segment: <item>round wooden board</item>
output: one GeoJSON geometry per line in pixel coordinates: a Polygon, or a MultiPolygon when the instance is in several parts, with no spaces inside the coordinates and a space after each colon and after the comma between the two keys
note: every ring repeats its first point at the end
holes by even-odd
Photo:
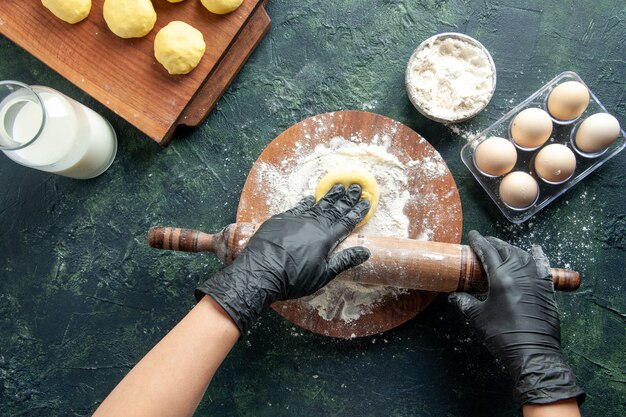
{"type": "MultiPolygon", "coordinates": [[[[269,203],[274,187],[268,177],[263,175],[260,165],[269,164],[287,175],[298,170],[298,158],[311,153],[318,144],[326,144],[336,136],[360,143],[381,143],[407,167],[408,187],[411,196],[403,209],[409,220],[409,238],[428,235],[429,240],[453,243],[460,243],[462,230],[462,214],[460,198],[452,175],[436,150],[417,133],[398,122],[377,114],[355,111],[339,111],[314,116],[294,125],[275,138],[260,155],[249,174],[243,189],[237,213],[237,222],[261,222],[274,215],[269,203]]],[[[349,322],[339,319],[326,320],[306,303],[296,300],[275,303],[271,307],[288,320],[306,329],[322,335],[344,338],[360,337],[380,333],[393,328],[414,317],[434,300],[436,293],[411,290],[397,296],[385,297],[373,307],[371,312],[349,322]]]]}

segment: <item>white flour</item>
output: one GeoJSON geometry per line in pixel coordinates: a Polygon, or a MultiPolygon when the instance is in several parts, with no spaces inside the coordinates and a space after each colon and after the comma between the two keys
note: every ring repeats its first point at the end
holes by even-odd
{"type": "Polygon", "coordinates": [[[495,80],[490,61],[488,57],[483,50],[464,40],[451,38],[437,39],[425,46],[422,50],[418,52],[411,64],[410,79],[409,83],[414,97],[425,112],[440,119],[453,121],[467,118],[474,115],[486,106],[491,97],[495,80]]]}
{"type": "MultiPolygon", "coordinates": [[[[363,227],[362,232],[367,235],[408,237],[409,220],[402,210],[411,196],[407,189],[408,179],[406,173],[407,167],[385,149],[385,138],[377,138],[373,144],[355,143],[337,136],[326,145],[319,145],[310,153],[302,155],[295,161],[283,161],[283,169],[267,164],[260,165],[258,172],[268,183],[272,184],[273,192],[268,203],[272,215],[293,207],[303,196],[313,194],[316,186],[322,176],[332,169],[355,165],[367,170],[375,176],[380,188],[380,199],[377,211],[368,223],[363,227]],[[293,164],[295,168],[291,173],[286,167],[293,164]]],[[[324,288],[303,300],[323,318],[329,320],[336,318],[349,322],[358,319],[362,315],[371,312],[373,307],[386,296],[396,296],[405,290],[379,286],[370,286],[339,280],[334,280],[324,288]]],[[[435,176],[440,175],[439,170],[443,168],[445,173],[445,165],[434,164],[423,170],[435,176]]]]}

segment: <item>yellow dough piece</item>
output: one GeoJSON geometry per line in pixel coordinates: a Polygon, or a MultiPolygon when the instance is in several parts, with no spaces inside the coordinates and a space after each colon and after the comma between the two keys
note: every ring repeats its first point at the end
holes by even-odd
{"type": "Polygon", "coordinates": [[[179,21],[173,21],[159,31],[155,38],[154,47],[154,51],[157,61],[163,65],[169,74],[174,75],[187,74],[195,68],[203,57],[206,47],[202,33],[198,30],[186,23],[179,21]]]}
{"type": "Polygon", "coordinates": [[[357,184],[361,186],[362,192],[361,199],[366,199],[370,201],[370,209],[366,216],[357,226],[361,226],[367,223],[374,214],[378,204],[380,193],[378,184],[374,176],[368,171],[358,168],[350,167],[329,171],[319,182],[315,191],[315,199],[317,203],[334,185],[341,184],[346,188],[353,184],[357,184]]]}
{"type": "Polygon", "coordinates": [[[42,0],[43,6],[50,10],[55,16],[64,21],[71,24],[77,23],[85,19],[89,15],[92,4],[91,0],[42,0]]]}
{"type": "Polygon", "coordinates": [[[153,28],[157,19],[157,15],[150,0],[105,0],[103,8],[103,12],[104,18],[110,30],[116,35],[122,38],[139,38],[148,34],[153,28]]]}
{"type": "Polygon", "coordinates": [[[184,0],[166,0],[171,3],[176,3],[181,2],[184,0]]]}
{"type": "Polygon", "coordinates": [[[243,2],[243,0],[201,0],[201,3],[211,12],[217,14],[226,14],[232,12],[238,8],[243,2]]]}

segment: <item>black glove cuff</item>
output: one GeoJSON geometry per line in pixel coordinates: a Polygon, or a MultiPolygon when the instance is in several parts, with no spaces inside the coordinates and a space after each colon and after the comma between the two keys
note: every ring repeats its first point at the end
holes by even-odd
{"type": "Polygon", "coordinates": [[[249,283],[247,279],[235,279],[232,272],[227,268],[212,277],[196,288],[195,292],[195,296],[198,302],[205,295],[209,296],[222,307],[238,327],[241,333],[240,340],[244,338],[247,332],[270,302],[268,294],[263,288],[255,288],[249,283]]]}
{"type": "Polygon", "coordinates": [[[576,385],[575,377],[571,369],[560,354],[552,353],[550,354],[535,354],[525,358],[519,369],[518,376],[515,382],[515,388],[513,393],[516,403],[519,408],[526,404],[546,404],[564,400],[576,398],[580,406],[585,400],[585,392],[576,385]]]}

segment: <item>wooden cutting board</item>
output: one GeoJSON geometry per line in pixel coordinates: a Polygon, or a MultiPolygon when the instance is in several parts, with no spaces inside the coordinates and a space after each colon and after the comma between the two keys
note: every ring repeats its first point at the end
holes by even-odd
{"type": "MultiPolygon", "coordinates": [[[[429,240],[452,243],[460,243],[462,230],[462,212],[460,199],[454,179],[438,152],[423,138],[405,125],[384,116],[360,111],[342,111],[318,115],[300,122],[283,132],[268,145],[254,164],[243,188],[237,213],[237,222],[260,223],[276,213],[272,206],[273,196],[279,194],[271,176],[267,174],[267,164],[285,176],[298,172],[300,161],[312,152],[317,145],[329,143],[333,138],[342,137],[357,143],[371,143],[376,141],[405,165],[410,197],[404,207],[404,213],[409,220],[408,237],[428,236],[429,240]]],[[[397,296],[386,296],[377,302],[370,311],[351,321],[345,321],[338,316],[328,320],[320,316],[312,306],[301,299],[272,304],[273,309],[290,321],[306,329],[323,335],[344,338],[361,337],[380,333],[398,326],[415,316],[434,300],[436,293],[409,290],[397,296]]]]}
{"type": "Polygon", "coordinates": [[[178,125],[196,126],[204,120],[269,28],[270,20],[264,9],[264,0],[247,0],[233,13],[221,16],[208,12],[197,0],[188,0],[181,3],[170,3],[164,0],[153,0],[158,17],[155,27],[146,37],[138,39],[121,39],[110,32],[102,15],[103,0],[93,0],[91,13],[85,20],[73,26],[60,20],[42,6],[40,0],[0,0],[0,32],[19,45],[159,143],[167,145],[178,125]],[[207,46],[206,52],[198,67],[188,75],[172,76],[153,58],[153,42],[158,30],[173,20],[180,20],[190,24],[202,32],[207,46]]]}

